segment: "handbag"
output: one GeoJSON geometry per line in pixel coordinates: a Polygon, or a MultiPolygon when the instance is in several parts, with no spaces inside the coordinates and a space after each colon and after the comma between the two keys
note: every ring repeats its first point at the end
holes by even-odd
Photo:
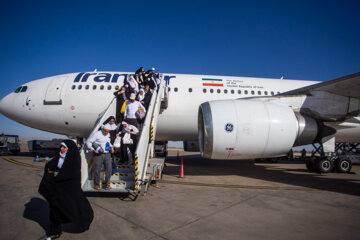
{"type": "Polygon", "coordinates": [[[141,110],[138,110],[136,113],[137,120],[138,119],[144,119],[145,117],[145,112],[141,110]]]}
{"type": "Polygon", "coordinates": [[[125,144],[133,144],[133,140],[131,139],[131,135],[129,133],[125,133],[124,137],[122,139],[122,143],[125,144]]]}
{"type": "Polygon", "coordinates": [[[114,141],[114,145],[113,143],[114,148],[120,148],[121,146],[121,137],[119,136],[117,136],[114,141]]]}

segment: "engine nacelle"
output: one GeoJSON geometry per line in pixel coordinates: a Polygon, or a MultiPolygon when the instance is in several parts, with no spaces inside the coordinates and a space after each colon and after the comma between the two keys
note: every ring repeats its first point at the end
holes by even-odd
{"type": "Polygon", "coordinates": [[[261,158],[279,156],[286,154],[293,146],[296,141],[303,144],[308,144],[314,141],[318,131],[316,121],[304,117],[300,115],[297,117],[302,117],[300,124],[293,110],[289,107],[280,104],[255,100],[225,100],[207,102],[200,105],[198,115],[198,135],[200,151],[204,158],[219,159],[238,159],[261,158]],[[308,121],[310,124],[310,129],[305,125],[308,121]]]}

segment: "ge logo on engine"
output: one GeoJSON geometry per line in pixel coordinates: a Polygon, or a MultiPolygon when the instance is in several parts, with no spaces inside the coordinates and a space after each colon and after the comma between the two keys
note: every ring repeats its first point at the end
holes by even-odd
{"type": "Polygon", "coordinates": [[[230,133],[231,132],[233,131],[234,127],[235,126],[231,123],[227,123],[225,126],[225,131],[230,133]]]}

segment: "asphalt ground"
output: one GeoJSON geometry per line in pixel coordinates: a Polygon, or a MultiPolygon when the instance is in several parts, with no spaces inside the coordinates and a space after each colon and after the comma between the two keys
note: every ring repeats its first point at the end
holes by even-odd
{"type": "MultiPolygon", "coordinates": [[[[167,159],[162,181],[156,186],[151,186],[146,196],[139,196],[135,202],[125,196],[117,197],[88,197],[95,214],[94,220],[88,232],[79,233],[71,223],[63,226],[64,232],[60,239],[144,239],[148,240],[171,239],[270,239],[360,239],[360,165],[353,166],[351,174],[332,173],[328,174],[309,173],[301,161],[271,163],[254,163],[254,161],[224,161],[203,159],[192,153],[179,152],[180,156],[184,156],[184,178],[179,178],[180,164],[176,151],[171,151],[167,159]]],[[[0,156],[0,239],[42,239],[49,226],[48,216],[49,210],[47,203],[37,191],[43,172],[44,163],[34,163],[32,157],[24,156],[0,156]]]]}

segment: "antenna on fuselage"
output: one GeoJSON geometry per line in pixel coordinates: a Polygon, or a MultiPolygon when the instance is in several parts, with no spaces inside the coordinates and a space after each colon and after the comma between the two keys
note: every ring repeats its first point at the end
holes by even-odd
{"type": "Polygon", "coordinates": [[[97,68],[96,70],[95,68],[93,72],[97,72],[97,68]]]}
{"type": "Polygon", "coordinates": [[[283,76],[279,79],[282,80],[283,80],[284,77],[283,76]]]}

